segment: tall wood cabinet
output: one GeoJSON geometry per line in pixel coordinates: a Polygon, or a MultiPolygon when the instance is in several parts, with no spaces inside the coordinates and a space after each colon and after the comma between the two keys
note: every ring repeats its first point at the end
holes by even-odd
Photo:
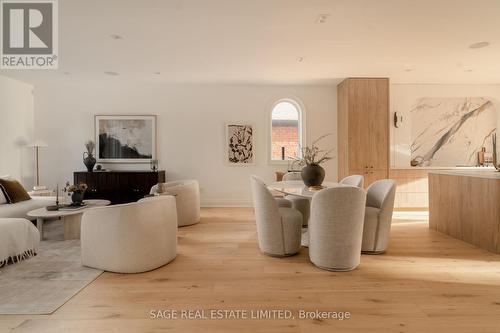
{"type": "Polygon", "coordinates": [[[339,180],[349,175],[357,174],[365,176],[365,187],[376,180],[388,178],[389,164],[389,78],[348,78],[339,84],[337,88],[338,108],[338,160],[339,180]]]}

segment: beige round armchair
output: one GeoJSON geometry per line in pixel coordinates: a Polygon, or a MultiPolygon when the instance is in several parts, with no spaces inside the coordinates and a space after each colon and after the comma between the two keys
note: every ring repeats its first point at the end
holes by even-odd
{"type": "Polygon", "coordinates": [[[175,196],[177,208],[177,213],[178,225],[179,227],[191,225],[198,223],[200,220],[200,197],[198,180],[181,180],[179,181],[175,181],[154,185],[151,189],[150,194],[166,194],[175,196]]]}
{"type": "Polygon", "coordinates": [[[340,186],[322,190],[314,195],[311,204],[311,216],[309,226],[309,254],[311,262],[315,265],[323,269],[335,271],[347,271],[355,269],[360,264],[361,251],[363,232],[363,223],[366,195],[366,190],[357,187],[347,186],[340,186]]]}
{"type": "Polygon", "coordinates": [[[102,207],[90,208],[83,213],[81,224],[81,256],[83,265],[112,272],[123,273],[138,273],[155,269],[172,261],[177,256],[177,218],[175,198],[171,196],[161,196],[143,199],[138,202],[126,204],[102,207]]]}

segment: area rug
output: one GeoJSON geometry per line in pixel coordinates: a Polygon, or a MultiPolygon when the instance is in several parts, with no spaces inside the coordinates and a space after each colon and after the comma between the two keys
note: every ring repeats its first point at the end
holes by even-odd
{"type": "Polygon", "coordinates": [[[99,276],[103,271],[85,267],[81,265],[79,240],[49,240],[41,242],[38,255],[27,260],[0,268],[0,314],[51,314],[99,276]]]}

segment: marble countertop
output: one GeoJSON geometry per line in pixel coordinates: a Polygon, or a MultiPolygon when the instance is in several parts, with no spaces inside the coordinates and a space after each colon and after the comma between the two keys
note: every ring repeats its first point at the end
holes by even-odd
{"type": "Polygon", "coordinates": [[[405,167],[391,166],[390,170],[448,170],[452,171],[456,170],[461,171],[466,171],[471,170],[476,171],[480,170],[481,171],[495,171],[494,167],[465,167],[467,166],[461,167],[414,167],[408,166],[410,167],[405,167]]]}
{"type": "Polygon", "coordinates": [[[499,179],[500,181],[500,172],[498,172],[491,170],[466,170],[460,169],[462,170],[429,170],[429,173],[436,174],[450,175],[457,176],[472,177],[492,179],[499,179]]]}

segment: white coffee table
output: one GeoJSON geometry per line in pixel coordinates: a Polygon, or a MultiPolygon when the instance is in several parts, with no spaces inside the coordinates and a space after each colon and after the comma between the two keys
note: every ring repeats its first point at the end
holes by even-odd
{"type": "Polygon", "coordinates": [[[62,210],[56,211],[48,211],[45,207],[33,210],[27,213],[28,217],[33,217],[37,219],[37,227],[39,231],[41,240],[43,240],[43,223],[45,220],[59,218],[62,220],[64,227],[64,240],[73,239],[79,239],[80,237],[81,218],[86,209],[99,206],[106,206],[112,203],[108,200],[83,200],[87,205],[85,208],[71,211],[62,210]]]}

